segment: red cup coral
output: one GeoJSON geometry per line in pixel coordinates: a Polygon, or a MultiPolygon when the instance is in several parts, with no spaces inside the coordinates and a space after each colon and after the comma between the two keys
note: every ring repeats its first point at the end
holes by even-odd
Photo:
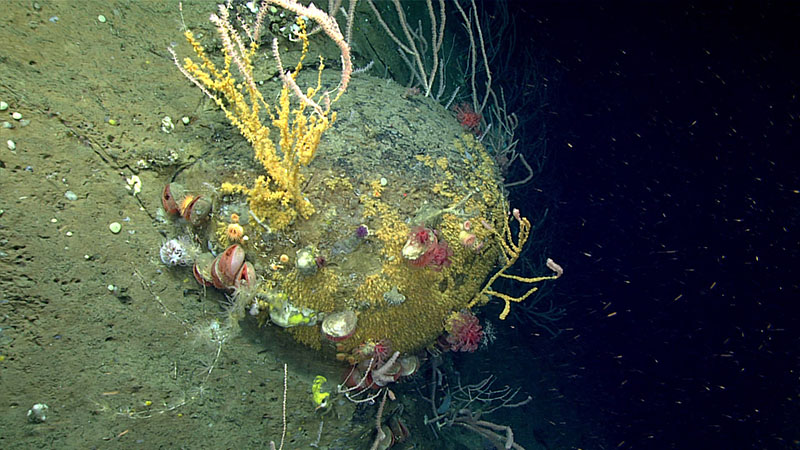
{"type": "Polygon", "coordinates": [[[459,312],[453,312],[446,321],[445,328],[448,333],[446,339],[450,349],[454,351],[473,352],[477,349],[484,336],[483,330],[478,318],[469,310],[463,310],[459,312]]]}

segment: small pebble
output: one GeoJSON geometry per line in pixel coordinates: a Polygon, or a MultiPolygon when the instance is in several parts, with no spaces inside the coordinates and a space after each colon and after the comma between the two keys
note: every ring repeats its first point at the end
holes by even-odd
{"type": "Polygon", "coordinates": [[[0,111],[4,111],[8,109],[9,106],[7,102],[3,101],[0,101],[0,111]]]}
{"type": "Polygon", "coordinates": [[[12,140],[7,140],[7,146],[9,150],[14,151],[16,148],[16,143],[12,140]]]}
{"type": "Polygon", "coordinates": [[[107,19],[106,18],[103,14],[97,16],[97,20],[101,23],[105,23],[107,19]]]}
{"type": "Polygon", "coordinates": [[[65,233],[67,237],[70,237],[74,234],[70,231],[69,231],[65,233]]]}
{"type": "Polygon", "coordinates": [[[388,185],[388,181],[385,177],[381,177],[380,180],[380,185],[382,186],[386,186],[388,185]]]}
{"type": "Polygon", "coordinates": [[[74,201],[78,199],[78,196],[73,191],[69,190],[70,191],[66,191],[64,195],[68,200],[74,201]]]}
{"type": "Polygon", "coordinates": [[[22,118],[22,114],[18,112],[13,112],[12,114],[12,118],[15,120],[20,120],[22,118]]]}
{"type": "Polygon", "coordinates": [[[114,234],[118,234],[121,230],[122,227],[120,223],[118,222],[111,222],[113,223],[109,224],[109,230],[114,234]]]}
{"type": "Polygon", "coordinates": [[[168,134],[172,132],[173,131],[175,127],[170,116],[164,116],[166,117],[162,118],[161,127],[162,131],[168,134]]]}
{"type": "Polygon", "coordinates": [[[189,125],[190,121],[190,118],[187,116],[183,116],[181,120],[184,125],[189,125]]]}
{"type": "Polygon", "coordinates": [[[46,414],[49,407],[45,404],[36,403],[27,413],[28,420],[32,423],[44,423],[46,420],[46,414]]]}

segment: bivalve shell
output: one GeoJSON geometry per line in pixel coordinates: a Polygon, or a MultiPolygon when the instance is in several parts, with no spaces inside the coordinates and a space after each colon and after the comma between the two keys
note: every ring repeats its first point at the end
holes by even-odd
{"type": "Polygon", "coordinates": [[[212,283],[216,289],[227,289],[227,287],[223,280],[220,276],[219,272],[219,266],[220,256],[218,256],[211,262],[210,272],[212,283]]]}
{"type": "Polygon", "coordinates": [[[342,341],[352,336],[356,328],[357,322],[357,315],[351,310],[344,311],[328,314],[323,321],[321,327],[323,335],[329,340],[333,342],[337,342],[342,341]]]}
{"type": "Polygon", "coordinates": [[[399,360],[401,367],[400,375],[404,377],[412,375],[417,371],[420,365],[419,358],[415,355],[407,355],[400,358],[399,360]]]}
{"type": "Polygon", "coordinates": [[[236,276],[235,285],[238,286],[252,286],[255,282],[255,270],[253,265],[249,262],[245,262],[241,267],[239,271],[236,276]]]}
{"type": "Polygon", "coordinates": [[[216,274],[224,288],[231,288],[236,284],[237,278],[245,262],[245,251],[237,244],[233,244],[226,249],[217,259],[216,267],[214,267],[216,274]]]}
{"type": "Polygon", "coordinates": [[[390,448],[395,443],[394,436],[392,431],[388,425],[384,424],[381,428],[383,434],[383,438],[377,444],[377,446],[372,446],[378,450],[386,450],[390,448]]]}
{"type": "Polygon", "coordinates": [[[182,217],[194,226],[202,225],[209,217],[212,209],[212,204],[210,200],[200,195],[192,197],[190,196],[185,197],[183,202],[184,206],[181,212],[182,217]]]}
{"type": "Polygon", "coordinates": [[[388,425],[392,433],[393,437],[393,441],[396,443],[401,443],[408,439],[410,435],[410,431],[402,420],[398,415],[394,415],[388,420],[388,425]]]}
{"type": "Polygon", "coordinates": [[[193,226],[199,226],[206,222],[210,217],[212,210],[212,202],[207,198],[199,195],[195,200],[190,207],[187,219],[193,226]]]}
{"type": "Polygon", "coordinates": [[[197,257],[193,267],[193,274],[198,283],[202,286],[209,287],[214,285],[211,271],[216,259],[210,253],[203,253],[197,257]]]}
{"type": "Polygon", "coordinates": [[[185,193],[183,186],[177,183],[167,183],[162,192],[162,205],[166,213],[171,215],[175,215],[180,213],[179,201],[184,197],[185,193]]]}

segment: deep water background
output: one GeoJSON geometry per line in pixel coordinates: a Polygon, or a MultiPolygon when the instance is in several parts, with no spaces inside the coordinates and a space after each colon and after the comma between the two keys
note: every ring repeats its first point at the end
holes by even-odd
{"type": "MultiPolygon", "coordinates": [[[[561,192],[514,190],[511,198],[521,208],[541,204],[541,196],[555,195],[548,225],[556,229],[547,254],[564,266],[567,274],[553,285],[552,298],[569,310],[557,338],[519,326],[495,345],[520,346],[516,376],[524,377],[544,354],[552,362],[547,388],[559,392],[563,408],[580,412],[557,426],[563,439],[550,441],[553,449],[563,445],[599,448],[800,448],[798,301],[799,142],[797,138],[800,4],[796,2],[740,2],[736,3],[636,2],[605,4],[585,2],[513,2],[511,7],[517,22],[516,43],[535,50],[551,86],[547,115],[551,170],[547,175],[559,181],[561,192]]],[[[548,422],[548,417],[536,417],[533,422],[548,422]]]]}

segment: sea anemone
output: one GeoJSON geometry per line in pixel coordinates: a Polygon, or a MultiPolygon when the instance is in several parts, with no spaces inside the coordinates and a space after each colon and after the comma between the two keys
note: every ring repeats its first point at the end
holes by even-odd
{"type": "Polygon", "coordinates": [[[244,235],[244,230],[242,226],[237,223],[231,223],[226,226],[225,232],[225,236],[227,237],[228,242],[240,242],[244,235]]]}
{"type": "Polygon", "coordinates": [[[463,310],[459,312],[453,312],[448,318],[445,325],[446,330],[448,333],[446,339],[450,349],[454,351],[473,352],[478,349],[484,337],[484,333],[478,318],[474,314],[468,310],[463,310]]]}
{"type": "Polygon", "coordinates": [[[440,238],[440,233],[441,232],[420,226],[412,228],[408,239],[401,252],[402,256],[413,266],[418,267],[428,267],[436,271],[441,271],[444,267],[448,267],[452,264],[450,258],[453,254],[446,241],[440,238]]]}
{"type": "Polygon", "coordinates": [[[440,240],[425,253],[430,254],[425,265],[437,272],[442,270],[443,268],[448,267],[452,264],[450,258],[453,254],[453,252],[449,247],[446,241],[440,240]]]}
{"type": "Polygon", "coordinates": [[[422,266],[427,265],[424,256],[430,248],[436,245],[436,233],[432,230],[423,226],[417,226],[412,228],[407,241],[401,252],[402,256],[413,265],[422,266]]]}
{"type": "Polygon", "coordinates": [[[459,239],[463,247],[472,248],[476,244],[477,238],[475,234],[462,230],[459,234],[459,239]]]}
{"type": "Polygon", "coordinates": [[[480,113],[474,111],[473,107],[467,103],[463,103],[456,105],[453,109],[457,114],[457,119],[464,129],[469,131],[477,135],[479,132],[482,117],[480,113]]]}

